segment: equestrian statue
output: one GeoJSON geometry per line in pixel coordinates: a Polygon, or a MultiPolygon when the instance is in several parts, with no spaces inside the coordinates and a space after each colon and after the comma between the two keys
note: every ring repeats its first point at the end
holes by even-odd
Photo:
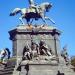
{"type": "Polygon", "coordinates": [[[10,14],[10,16],[14,16],[19,13],[21,14],[21,17],[19,19],[24,26],[24,22],[23,19],[26,19],[27,24],[30,25],[33,21],[34,19],[37,20],[41,18],[45,25],[47,25],[46,20],[50,20],[54,25],[56,23],[51,19],[44,14],[49,11],[49,10],[52,6],[52,4],[48,2],[41,3],[40,5],[36,5],[33,0],[29,0],[29,4],[30,4],[29,8],[21,8],[23,9],[19,8],[15,8],[10,14]]]}

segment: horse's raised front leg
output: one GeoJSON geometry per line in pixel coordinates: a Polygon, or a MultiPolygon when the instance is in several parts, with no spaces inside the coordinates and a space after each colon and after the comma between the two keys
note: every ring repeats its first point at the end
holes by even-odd
{"type": "Polygon", "coordinates": [[[24,25],[26,24],[23,22],[23,17],[20,17],[19,19],[23,26],[24,25]]]}
{"type": "Polygon", "coordinates": [[[50,18],[45,16],[45,19],[49,20],[54,24],[56,23],[50,18]]]}

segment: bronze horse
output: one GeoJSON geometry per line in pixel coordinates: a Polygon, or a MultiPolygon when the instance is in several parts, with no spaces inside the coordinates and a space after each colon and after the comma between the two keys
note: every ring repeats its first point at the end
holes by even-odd
{"type": "Polygon", "coordinates": [[[23,19],[26,19],[27,24],[31,24],[33,20],[33,19],[38,20],[40,18],[43,20],[44,24],[48,24],[46,23],[46,19],[49,20],[54,24],[56,23],[51,19],[50,18],[45,16],[45,13],[49,11],[49,10],[52,6],[53,5],[47,2],[46,2],[44,3],[43,3],[39,5],[37,5],[37,7],[39,11],[36,12],[36,9],[32,8],[25,8],[21,9],[19,8],[15,8],[10,14],[10,16],[14,16],[19,13],[21,14],[21,17],[18,19],[20,20],[22,24],[24,24],[23,19]],[[32,21],[29,20],[32,19],[32,21]]]}

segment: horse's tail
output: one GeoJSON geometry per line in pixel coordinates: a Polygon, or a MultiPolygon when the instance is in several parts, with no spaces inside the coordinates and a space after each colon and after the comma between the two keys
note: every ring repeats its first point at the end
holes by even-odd
{"type": "Polygon", "coordinates": [[[20,8],[15,8],[10,14],[10,16],[13,16],[19,13],[21,10],[20,8]]]}

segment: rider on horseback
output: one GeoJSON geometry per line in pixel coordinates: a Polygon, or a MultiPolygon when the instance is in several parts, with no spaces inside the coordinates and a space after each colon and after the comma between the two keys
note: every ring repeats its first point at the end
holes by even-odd
{"type": "Polygon", "coordinates": [[[31,9],[35,9],[36,13],[39,13],[38,7],[37,6],[34,2],[33,0],[28,0],[30,5],[29,8],[31,9]]]}

